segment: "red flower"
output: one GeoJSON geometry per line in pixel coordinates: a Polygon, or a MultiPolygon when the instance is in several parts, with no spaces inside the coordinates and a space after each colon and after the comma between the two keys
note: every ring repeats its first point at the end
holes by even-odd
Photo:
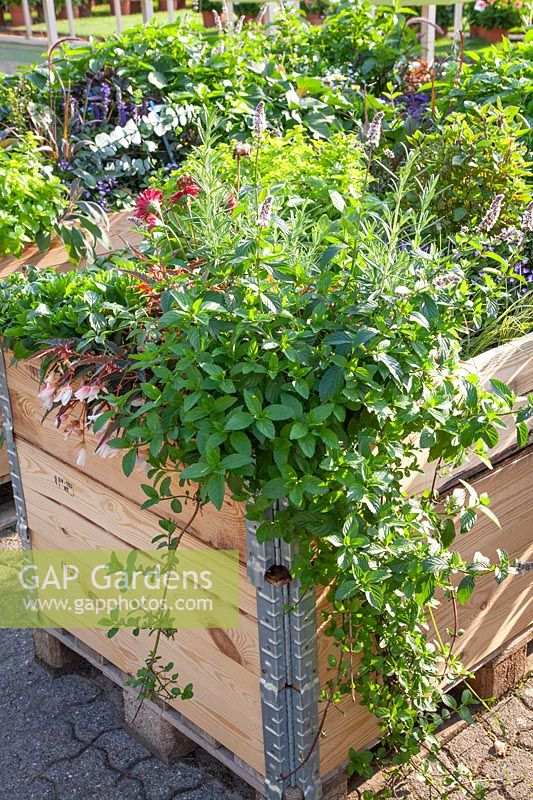
{"type": "Polygon", "coordinates": [[[163,191],[155,188],[148,188],[138,195],[136,203],[136,207],[133,213],[136,218],[147,223],[148,227],[152,228],[157,224],[159,220],[157,215],[160,211],[160,205],[163,198],[163,191]]]}
{"type": "Polygon", "coordinates": [[[187,174],[181,175],[178,180],[178,191],[169,197],[169,202],[176,203],[184,197],[189,196],[196,200],[200,193],[200,189],[191,176],[187,174]]]}
{"type": "Polygon", "coordinates": [[[227,203],[231,213],[233,211],[237,205],[237,201],[233,192],[234,191],[231,191],[228,197],[228,199],[227,203]]]}

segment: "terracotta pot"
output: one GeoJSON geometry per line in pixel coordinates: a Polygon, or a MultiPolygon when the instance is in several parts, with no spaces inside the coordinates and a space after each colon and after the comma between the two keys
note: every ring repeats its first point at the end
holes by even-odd
{"type": "Polygon", "coordinates": [[[95,4],[94,0],[82,0],[82,3],[80,7],[80,17],[90,17],[95,4]]]}
{"type": "MultiPolygon", "coordinates": [[[[122,15],[131,15],[131,0],[120,0],[120,7],[122,15]]],[[[114,16],[114,12],[115,14],[114,8],[114,4],[111,0],[111,11],[114,16]]]]}
{"type": "Polygon", "coordinates": [[[11,25],[14,27],[19,27],[24,26],[25,23],[22,5],[9,5],[9,11],[11,15],[11,25]]]}
{"type": "Polygon", "coordinates": [[[202,15],[204,27],[211,28],[215,27],[215,20],[214,15],[212,10],[202,10],[202,15]]]}
{"type": "MultiPolygon", "coordinates": [[[[56,12],[57,19],[63,20],[67,20],[67,14],[66,7],[64,7],[58,12],[56,12]]],[[[80,7],[76,5],[73,5],[73,17],[77,19],[80,17],[80,7]]]]}
{"type": "Polygon", "coordinates": [[[481,26],[470,25],[470,33],[471,37],[481,39],[490,43],[496,43],[501,41],[508,36],[509,31],[506,29],[496,28],[492,29],[488,29],[481,26]]]}
{"type": "Polygon", "coordinates": [[[306,18],[308,22],[312,25],[317,26],[323,24],[324,18],[321,14],[315,12],[306,14],[306,18]]]}

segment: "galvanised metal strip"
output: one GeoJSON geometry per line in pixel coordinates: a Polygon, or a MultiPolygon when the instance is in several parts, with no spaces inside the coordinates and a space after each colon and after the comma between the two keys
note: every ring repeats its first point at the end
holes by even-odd
{"type": "Polygon", "coordinates": [[[4,352],[0,346],[0,405],[2,413],[3,427],[11,474],[11,480],[17,518],[17,529],[24,549],[31,549],[25,502],[19,463],[14,437],[14,431],[12,409],[7,380],[4,352]]]}
{"type": "Polygon", "coordinates": [[[267,800],[281,800],[285,788],[300,787],[305,800],[319,800],[322,795],[319,767],[319,743],[311,750],[317,733],[319,688],[316,639],[316,613],[314,593],[310,592],[303,595],[297,581],[292,580],[285,583],[270,583],[265,575],[272,566],[281,565],[291,571],[296,547],[279,539],[259,544],[256,537],[257,523],[247,523],[248,577],[256,588],[261,672],[261,695],[266,773],[265,790],[267,800]]]}
{"type": "MultiPolygon", "coordinates": [[[[322,796],[322,785],[320,773],[318,729],[319,721],[318,705],[320,694],[320,683],[318,671],[316,597],[314,590],[302,591],[299,581],[293,580],[288,584],[289,594],[289,614],[291,647],[289,652],[291,665],[291,679],[292,691],[290,692],[294,757],[294,768],[293,784],[301,789],[306,800],[313,800],[322,796]]],[[[292,573],[297,549],[294,544],[282,542],[282,562],[292,573]]]]}

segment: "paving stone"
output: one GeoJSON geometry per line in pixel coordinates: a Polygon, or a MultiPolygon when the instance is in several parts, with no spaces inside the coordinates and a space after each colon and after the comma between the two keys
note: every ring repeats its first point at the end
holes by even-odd
{"type": "Polygon", "coordinates": [[[217,782],[211,782],[203,785],[200,788],[189,791],[181,792],[173,796],[172,800],[240,800],[242,796],[233,792],[228,792],[217,782]]]}
{"type": "MultiPolygon", "coordinates": [[[[171,800],[176,793],[195,790],[210,780],[204,771],[190,766],[181,762],[175,763],[171,767],[167,767],[153,757],[152,759],[139,763],[130,770],[130,775],[141,780],[145,789],[147,800],[171,800]]],[[[223,796],[219,799],[223,800],[223,796]]]]}
{"type": "MultiPolygon", "coordinates": [[[[527,730],[523,731],[517,736],[516,743],[520,748],[528,750],[533,753],[533,720],[530,720],[531,727],[527,730]]],[[[532,757],[532,765],[533,763],[533,755],[532,757]]]]}
{"type": "Polygon", "coordinates": [[[212,777],[219,781],[229,793],[228,797],[238,800],[252,800],[254,797],[254,790],[243,780],[229,770],[206,751],[199,747],[191,754],[181,760],[186,764],[190,764],[204,770],[212,777]]]}
{"type": "MultiPolygon", "coordinates": [[[[145,795],[141,782],[128,777],[120,779],[114,788],[106,790],[105,800],[145,800],[145,795]]],[[[94,791],[96,792],[85,795],[83,800],[104,800],[99,790],[94,791]]]]}
{"type": "Polygon", "coordinates": [[[122,725],[122,721],[114,705],[110,703],[104,695],[93,701],[66,709],[64,717],[73,724],[76,737],[83,742],[92,742],[100,735],[113,729],[119,729],[122,725]]]}
{"type": "Polygon", "coordinates": [[[519,691],[519,695],[522,700],[529,709],[533,710],[533,678],[528,679],[524,685],[519,691]]]}
{"type": "Polygon", "coordinates": [[[505,739],[508,741],[515,741],[519,734],[524,731],[533,727],[533,721],[529,709],[515,696],[511,696],[501,701],[495,710],[485,716],[486,721],[494,733],[496,737],[505,739]]]}
{"type": "Polygon", "coordinates": [[[7,735],[2,736],[2,745],[0,749],[0,774],[4,785],[11,780],[32,780],[45,770],[49,764],[61,758],[68,758],[77,756],[84,747],[72,737],[71,725],[63,721],[58,721],[52,726],[47,723],[33,728],[31,738],[20,736],[11,737],[7,735]]]}
{"type": "Polygon", "coordinates": [[[492,788],[500,791],[513,800],[530,800],[533,793],[533,774],[531,753],[512,746],[506,758],[497,758],[491,759],[484,764],[481,777],[492,782],[492,788]]]}
{"type": "Polygon", "coordinates": [[[490,757],[493,744],[493,738],[488,735],[480,723],[475,723],[467,726],[464,730],[448,743],[446,749],[452,757],[456,763],[462,763],[475,773],[486,759],[490,757]]]}
{"type": "Polygon", "coordinates": [[[106,764],[102,753],[93,748],[89,748],[76,758],[64,760],[56,763],[49,767],[43,774],[52,781],[56,788],[57,800],[86,800],[87,797],[105,799],[115,789],[115,785],[119,777],[116,771],[109,768],[106,764]]]}
{"type": "Polygon", "coordinates": [[[108,760],[112,767],[122,772],[126,771],[142,760],[152,758],[151,754],[144,747],[134,740],[121,728],[116,730],[105,732],[94,742],[94,746],[104,751],[108,760]]]}

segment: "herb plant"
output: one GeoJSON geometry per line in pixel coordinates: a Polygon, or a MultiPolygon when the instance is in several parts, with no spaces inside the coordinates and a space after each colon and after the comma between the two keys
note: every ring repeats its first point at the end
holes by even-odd
{"type": "MultiPolygon", "coordinates": [[[[407,496],[401,485],[417,468],[426,449],[437,470],[461,463],[470,451],[485,459],[504,420],[514,413],[515,396],[501,383],[493,394],[482,389],[459,361],[466,309],[473,308],[474,296],[456,253],[441,250],[430,239],[435,180],[424,188],[417,209],[402,210],[418,164],[412,156],[401,170],[392,200],[376,211],[363,186],[356,203],[337,204],[338,218],[308,217],[304,207],[285,215],[258,168],[250,190],[237,188],[237,161],[231,187],[217,152],[208,142],[190,165],[192,172],[177,174],[172,195],[155,186],[140,194],[134,213],[146,235],[142,260],[120,256],[107,271],[63,275],[32,273],[12,276],[0,290],[0,332],[18,357],[41,354],[43,381],[41,398],[79,442],[82,462],[87,428],[100,434],[99,450],[120,449],[124,472],[129,475],[140,457],[149,463],[146,508],[167,498],[175,513],[189,509],[192,517],[208,502],[220,509],[227,486],[235,498],[246,502],[248,518],[259,521],[258,538],[280,537],[297,542],[300,553],[294,571],[305,587],[329,586],[330,607],[325,613],[326,629],[336,646],[324,695],[327,708],[344,694],[355,694],[377,716],[383,737],[375,754],[350,752],[350,771],[366,773],[372,760],[408,764],[421,748],[436,749],[434,732],[445,716],[442,685],[464,674],[453,651],[459,631],[427,633],[438,602],[466,603],[480,573],[492,572],[501,581],[511,566],[503,549],[495,566],[479,553],[471,564],[449,549],[459,533],[468,534],[480,513],[491,515],[486,499],[467,486],[441,499],[431,486],[419,496],[407,496]]],[[[162,636],[176,636],[176,630],[153,618],[147,624],[155,643],[136,681],[143,696],[178,679],[174,664],[161,665],[156,651],[162,636]]],[[[263,165],[262,148],[268,146],[264,106],[258,106],[254,118],[251,160],[263,165]]],[[[168,518],[153,542],[174,554],[185,528],[168,518]]],[[[381,117],[370,124],[365,141],[366,175],[379,142],[381,117]]],[[[519,439],[532,407],[519,411],[519,439]]],[[[461,782],[460,770],[451,769],[447,781],[461,782]]],[[[116,617],[110,636],[129,621],[116,617]]],[[[188,698],[192,689],[175,686],[173,692],[188,698]]]]}
{"type": "Polygon", "coordinates": [[[31,135],[27,134],[21,141],[7,141],[7,146],[0,148],[0,184],[2,188],[2,202],[0,208],[0,254],[5,255],[10,254],[18,256],[26,244],[36,242],[43,242],[43,238],[55,224],[67,206],[67,191],[58,177],[53,175],[51,167],[47,166],[37,150],[37,143],[31,135]]]}

